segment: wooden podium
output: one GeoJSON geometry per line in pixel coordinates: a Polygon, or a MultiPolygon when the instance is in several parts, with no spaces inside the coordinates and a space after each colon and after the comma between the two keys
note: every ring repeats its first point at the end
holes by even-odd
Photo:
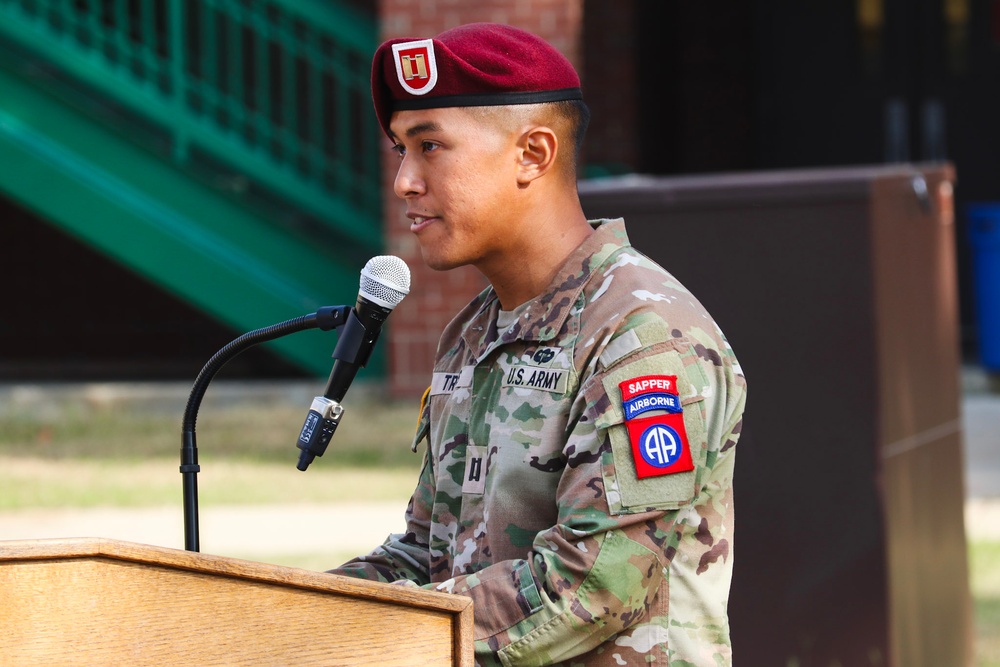
{"type": "Polygon", "coordinates": [[[0,663],[6,667],[68,665],[78,666],[139,665],[261,665],[388,666],[473,666],[473,604],[468,598],[273,565],[107,539],[83,538],[0,542],[0,663]]]}

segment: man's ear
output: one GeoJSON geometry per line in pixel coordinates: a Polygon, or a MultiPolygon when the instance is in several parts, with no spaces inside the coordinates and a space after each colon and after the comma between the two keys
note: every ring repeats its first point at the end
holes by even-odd
{"type": "Polygon", "coordinates": [[[524,187],[537,178],[553,170],[555,166],[558,149],[558,140],[555,131],[546,126],[533,126],[523,133],[518,142],[519,153],[518,170],[518,184],[524,187]]]}

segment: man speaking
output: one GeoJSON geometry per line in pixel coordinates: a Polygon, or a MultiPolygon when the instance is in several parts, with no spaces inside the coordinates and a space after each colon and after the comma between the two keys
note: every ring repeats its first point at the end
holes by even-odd
{"type": "Polygon", "coordinates": [[[438,271],[472,264],[491,285],[454,317],[441,336],[413,447],[424,450],[424,465],[406,513],[406,531],[331,572],[469,596],[474,601],[476,661],[481,665],[730,665],[731,657],[727,607],[733,560],[733,472],[746,392],[743,374],[721,330],[693,295],[670,274],[630,245],[623,220],[587,220],[576,192],[577,159],[589,116],[576,70],[555,48],[533,35],[503,24],[464,24],[431,38],[394,39],[382,44],[373,58],[372,89],[377,117],[400,160],[393,190],[403,200],[424,261],[438,271]]]}

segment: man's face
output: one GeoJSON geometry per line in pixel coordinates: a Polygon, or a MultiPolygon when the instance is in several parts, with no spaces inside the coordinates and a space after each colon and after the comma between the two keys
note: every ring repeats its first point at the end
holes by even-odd
{"type": "Polygon", "coordinates": [[[513,207],[518,189],[517,176],[518,158],[517,133],[497,126],[493,114],[480,114],[460,107],[394,112],[390,127],[401,160],[394,184],[394,192],[406,202],[412,232],[417,236],[424,261],[433,269],[443,270],[469,264],[484,268],[492,263],[510,261],[518,217],[513,207]]]}

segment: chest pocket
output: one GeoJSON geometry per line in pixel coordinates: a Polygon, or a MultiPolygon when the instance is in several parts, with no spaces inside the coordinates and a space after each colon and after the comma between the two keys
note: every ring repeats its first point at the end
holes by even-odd
{"type": "Polygon", "coordinates": [[[595,418],[595,426],[606,431],[611,444],[611,461],[602,468],[611,513],[626,514],[655,510],[679,509],[694,498],[704,470],[707,454],[705,418],[703,413],[705,394],[708,384],[696,359],[688,358],[694,353],[685,341],[676,339],[670,342],[670,349],[652,353],[608,371],[588,389],[588,404],[605,406],[595,418]],[[676,378],[675,390],[677,402],[671,397],[668,402],[671,422],[675,427],[671,432],[680,437],[676,444],[687,448],[693,468],[642,477],[650,467],[642,463],[643,454],[640,448],[650,446],[642,441],[643,435],[635,428],[630,434],[629,417],[636,417],[626,412],[621,384],[640,378],[676,378]],[[602,392],[609,400],[600,400],[602,392]]]}
{"type": "Polygon", "coordinates": [[[563,453],[569,411],[575,391],[576,375],[558,355],[542,361],[525,363],[525,357],[512,355],[499,360],[492,370],[496,377],[491,392],[490,408],[484,419],[488,428],[485,497],[490,525],[500,527],[513,547],[520,549],[529,548],[535,533],[551,526],[557,521],[556,490],[566,464],[563,453]],[[516,527],[516,534],[511,533],[511,527],[516,527]]]}
{"type": "MultiPolygon", "coordinates": [[[[499,376],[499,380],[493,387],[493,398],[489,416],[489,442],[508,449],[515,448],[521,451],[508,454],[525,465],[541,469],[556,464],[548,459],[558,458],[565,436],[566,416],[576,388],[577,376],[569,364],[567,355],[554,353],[551,357],[516,355],[501,356],[492,371],[499,376]],[[545,363],[536,363],[535,358],[545,359],[545,363]]],[[[559,348],[543,348],[552,351],[559,348]]]]}

